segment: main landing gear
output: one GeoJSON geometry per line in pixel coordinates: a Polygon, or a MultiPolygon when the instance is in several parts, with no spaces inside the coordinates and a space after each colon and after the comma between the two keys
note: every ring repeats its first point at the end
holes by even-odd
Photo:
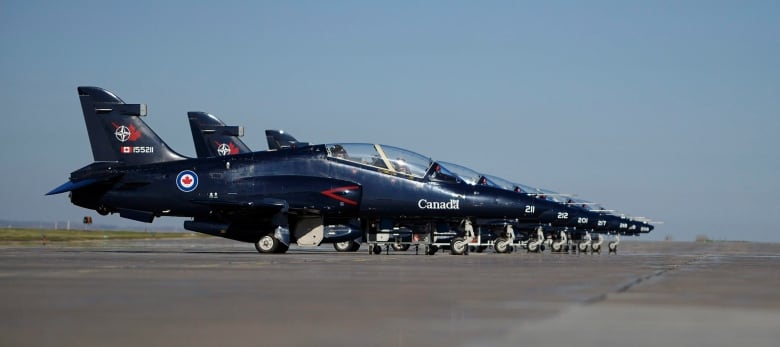
{"type": "Polygon", "coordinates": [[[276,228],[273,234],[268,234],[263,236],[254,244],[256,249],[260,253],[269,254],[274,253],[279,254],[286,253],[289,248],[290,238],[288,229],[280,226],[276,228]]]}
{"type": "Polygon", "coordinates": [[[353,240],[348,240],[350,241],[337,242],[333,244],[336,251],[341,252],[354,252],[358,250],[361,244],[353,240]]]}

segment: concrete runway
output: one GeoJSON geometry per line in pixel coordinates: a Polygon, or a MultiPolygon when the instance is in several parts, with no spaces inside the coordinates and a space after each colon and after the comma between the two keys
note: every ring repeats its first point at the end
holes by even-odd
{"type": "Polygon", "coordinates": [[[454,256],[441,252],[433,256],[415,255],[413,251],[369,256],[364,246],[358,253],[335,253],[329,245],[315,250],[295,248],[285,255],[260,255],[251,245],[211,238],[186,240],[93,242],[40,246],[0,246],[0,346],[443,346],[504,346],[537,345],[562,346],[777,346],[780,339],[780,244],[623,242],[619,255],[527,254],[472,253],[467,256],[454,256]]]}

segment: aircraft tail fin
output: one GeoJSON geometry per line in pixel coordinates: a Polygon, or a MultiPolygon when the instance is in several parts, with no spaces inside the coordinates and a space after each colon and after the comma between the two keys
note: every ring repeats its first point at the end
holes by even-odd
{"type": "Polygon", "coordinates": [[[266,130],[265,132],[266,134],[269,150],[276,150],[280,149],[302,147],[310,145],[308,142],[301,142],[299,141],[291,135],[280,130],[266,130]]]}
{"type": "Polygon", "coordinates": [[[188,116],[192,135],[196,151],[197,157],[202,158],[239,154],[252,152],[244,142],[239,139],[244,133],[243,127],[237,126],[226,126],[225,123],[215,116],[204,112],[188,112],[188,116]]]}
{"type": "Polygon", "coordinates": [[[131,164],[144,164],[185,159],[182,155],[175,152],[140,118],[147,113],[146,104],[127,104],[112,92],[98,87],[83,87],[78,87],[78,92],[94,158],[95,161],[113,161],[131,164]]]}

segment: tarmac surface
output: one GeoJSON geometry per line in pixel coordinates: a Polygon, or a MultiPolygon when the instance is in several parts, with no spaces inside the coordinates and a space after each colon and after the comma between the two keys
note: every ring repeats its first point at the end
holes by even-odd
{"type": "Polygon", "coordinates": [[[329,245],[314,249],[293,248],[285,255],[258,255],[251,244],[209,238],[181,240],[117,241],[0,247],[0,346],[517,346],[777,346],[780,339],[780,244],[729,243],[623,242],[618,255],[592,254],[471,253],[467,256],[453,256],[443,251],[432,256],[416,255],[414,250],[370,256],[364,245],[358,253],[335,253],[329,245]]]}

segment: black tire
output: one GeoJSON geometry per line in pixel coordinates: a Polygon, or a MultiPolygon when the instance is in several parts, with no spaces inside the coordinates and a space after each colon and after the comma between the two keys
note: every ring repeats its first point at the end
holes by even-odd
{"type": "Polygon", "coordinates": [[[335,250],[339,252],[354,252],[358,250],[360,246],[361,245],[353,240],[349,241],[337,242],[333,244],[335,250]]]}
{"type": "Polygon", "coordinates": [[[497,238],[494,244],[494,249],[496,253],[509,253],[511,245],[509,244],[509,240],[505,238],[501,237],[500,237],[498,238],[497,238]]]}
{"type": "Polygon", "coordinates": [[[453,255],[462,255],[465,253],[468,246],[467,243],[464,238],[458,237],[451,239],[450,246],[450,253],[453,255]]]}
{"type": "Polygon", "coordinates": [[[394,251],[407,251],[410,247],[410,245],[409,244],[393,243],[391,246],[394,251]]]}
{"type": "Polygon", "coordinates": [[[274,251],[275,254],[282,254],[286,253],[289,249],[289,245],[286,245],[280,242],[279,243],[279,244],[275,250],[274,251]]]}
{"type": "Polygon", "coordinates": [[[579,252],[583,253],[587,253],[588,249],[588,247],[586,243],[584,242],[579,242],[577,246],[579,252]]]}
{"type": "Polygon", "coordinates": [[[428,245],[426,251],[426,255],[434,255],[438,250],[438,246],[434,245],[428,245]]]}
{"type": "Polygon", "coordinates": [[[260,253],[267,254],[275,253],[281,242],[275,238],[270,235],[265,235],[256,242],[255,241],[255,246],[256,250],[260,253]]]}
{"type": "Polygon", "coordinates": [[[610,252],[615,253],[617,252],[617,244],[613,241],[608,243],[608,248],[610,252]]]}
{"type": "Polygon", "coordinates": [[[527,244],[526,248],[528,252],[532,252],[535,253],[539,251],[539,245],[532,241],[532,242],[527,243],[527,244]]]}
{"type": "Polygon", "coordinates": [[[552,242],[554,243],[551,243],[551,252],[561,252],[562,250],[562,244],[557,244],[556,242],[552,242]]]}
{"type": "Polygon", "coordinates": [[[600,253],[601,248],[600,244],[592,244],[591,247],[591,251],[595,253],[600,253]]]}
{"type": "Polygon", "coordinates": [[[374,245],[372,248],[372,250],[373,254],[377,254],[377,255],[382,253],[382,247],[379,245],[374,245]]]}
{"type": "Polygon", "coordinates": [[[479,253],[481,253],[485,251],[488,247],[489,246],[477,246],[476,248],[476,252],[479,253]]]}

